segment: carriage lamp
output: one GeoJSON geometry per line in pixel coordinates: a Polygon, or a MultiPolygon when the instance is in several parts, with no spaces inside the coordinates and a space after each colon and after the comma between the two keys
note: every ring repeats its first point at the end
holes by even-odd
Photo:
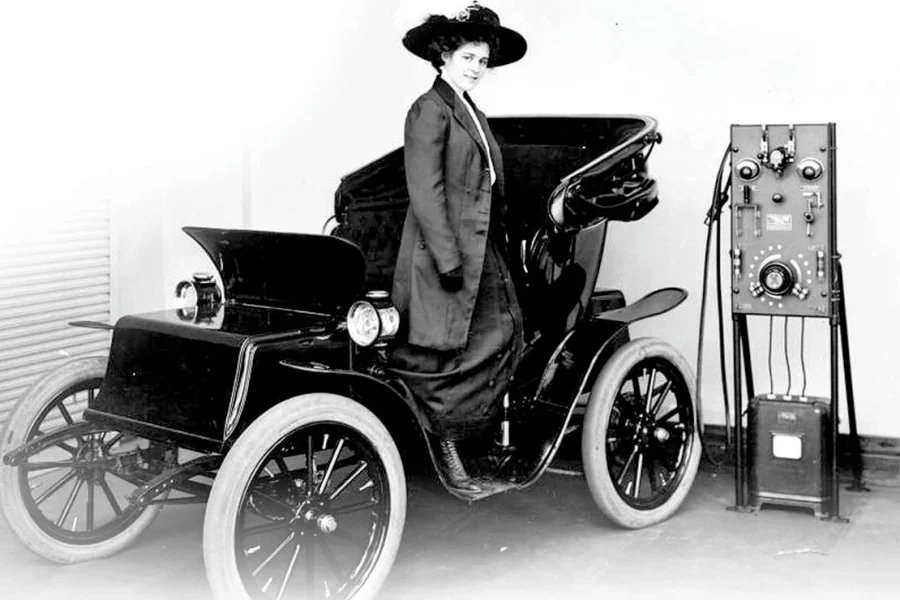
{"type": "Polygon", "coordinates": [[[175,290],[175,296],[182,301],[182,305],[179,309],[179,315],[191,319],[211,317],[217,313],[222,300],[222,294],[212,274],[199,272],[193,274],[191,280],[183,280],[178,283],[175,290]]]}
{"type": "Polygon", "coordinates": [[[395,336],[399,328],[399,312],[391,302],[387,291],[376,290],[366,293],[366,299],[355,302],[349,309],[347,319],[347,330],[352,340],[360,346],[367,347],[374,344],[380,346],[384,345],[395,336]]]}

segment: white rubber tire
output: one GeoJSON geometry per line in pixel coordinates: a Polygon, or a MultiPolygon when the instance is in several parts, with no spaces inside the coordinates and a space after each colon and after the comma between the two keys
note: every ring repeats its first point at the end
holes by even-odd
{"type": "Polygon", "coordinates": [[[203,545],[206,573],[214,597],[219,600],[250,600],[250,596],[244,587],[236,562],[235,534],[241,500],[261,462],[284,437],[297,429],[320,422],[335,422],[354,428],[370,442],[383,463],[390,495],[390,514],[388,528],[381,552],[366,581],[354,596],[354,600],[369,600],[376,595],[390,572],[398,550],[405,522],[407,497],[403,464],[397,447],[386,428],[374,414],[357,402],[339,395],[324,393],[312,393],[291,398],[276,405],[257,418],[239,437],[227,454],[215,478],[207,507],[204,525],[203,545]]]}
{"type": "MultiPolygon", "coordinates": [[[[24,502],[18,468],[0,464],[0,508],[12,532],[29,550],[52,561],[65,564],[89,561],[114,555],[128,546],[150,525],[161,509],[161,505],[151,505],[145,508],[131,524],[110,538],[92,544],[77,544],[67,543],[51,536],[35,523],[24,502]]],[[[27,435],[44,409],[68,388],[80,382],[103,378],[106,370],[107,358],[92,357],[74,360],[61,366],[38,381],[19,402],[10,415],[0,439],[0,456],[25,443],[27,435]]]]}
{"type": "Polygon", "coordinates": [[[680,507],[690,490],[697,474],[701,455],[701,445],[696,420],[697,411],[694,405],[693,439],[690,444],[690,454],[686,459],[686,467],[677,488],[663,504],[653,509],[639,510],[626,503],[620,496],[611,477],[607,462],[607,431],[615,398],[627,374],[640,362],[648,358],[658,358],[667,361],[679,371],[684,380],[692,402],[695,397],[695,383],[691,369],[681,354],[666,342],[653,338],[640,338],[631,341],[619,348],[604,366],[597,378],[591,392],[585,416],[582,437],[582,454],[585,477],[594,500],[605,516],[621,527],[634,529],[647,527],[661,522],[672,516],[680,507]]]}

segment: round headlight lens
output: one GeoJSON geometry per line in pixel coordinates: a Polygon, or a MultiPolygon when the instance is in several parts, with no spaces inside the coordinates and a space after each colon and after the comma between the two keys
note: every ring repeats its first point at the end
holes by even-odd
{"type": "Polygon", "coordinates": [[[195,308],[198,304],[198,296],[196,287],[191,281],[183,280],[176,285],[175,297],[181,301],[180,308],[187,309],[195,308]]]}
{"type": "Polygon", "coordinates": [[[357,301],[350,308],[348,312],[347,323],[347,330],[352,340],[360,346],[368,346],[374,343],[378,337],[381,327],[380,317],[377,310],[370,302],[364,301],[357,301]]]}

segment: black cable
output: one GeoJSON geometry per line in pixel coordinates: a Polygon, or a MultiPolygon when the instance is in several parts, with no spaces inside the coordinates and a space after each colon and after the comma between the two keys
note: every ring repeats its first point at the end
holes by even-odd
{"type": "Polygon", "coordinates": [[[801,396],[806,397],[807,375],[805,363],[805,317],[801,317],[801,364],[803,380],[803,384],[801,394],[801,396]]]}
{"type": "Polygon", "coordinates": [[[770,387],[770,394],[774,394],[774,385],[772,369],[772,354],[773,334],[773,330],[774,316],[770,316],[769,323],[768,355],[768,371],[770,387]]]}
{"type": "Polygon", "coordinates": [[[784,329],[783,340],[784,354],[787,371],[787,394],[790,396],[792,384],[791,369],[788,348],[788,328],[789,316],[784,316],[784,329]]]}
{"type": "MultiPolygon", "coordinates": [[[[702,284],[700,318],[697,357],[696,402],[697,421],[701,432],[701,445],[711,463],[717,468],[722,466],[721,462],[714,460],[706,446],[703,436],[702,398],[703,346],[705,331],[705,318],[708,289],[710,254],[712,242],[712,222],[719,219],[722,208],[728,201],[729,178],[725,189],[722,188],[723,177],[731,154],[730,145],[723,155],[715,182],[710,208],[707,212],[704,223],[707,227],[702,284]]],[[[722,384],[725,393],[723,397],[724,401],[726,436],[726,442],[729,449],[731,437],[731,412],[727,397],[727,380],[723,377],[722,384]]],[[[719,351],[724,355],[724,343],[719,351]]]]}
{"type": "MultiPolygon", "coordinates": [[[[721,259],[722,255],[721,246],[721,212],[716,220],[716,285],[717,307],[719,342],[720,348],[724,350],[725,344],[724,317],[722,285],[722,278],[721,259]]],[[[730,422],[730,400],[727,385],[723,385],[727,380],[727,373],[725,356],[725,352],[719,352],[720,366],[720,376],[723,383],[722,389],[725,412],[726,422],[730,422]]],[[[731,448],[731,429],[726,426],[726,447],[731,448]]]]}

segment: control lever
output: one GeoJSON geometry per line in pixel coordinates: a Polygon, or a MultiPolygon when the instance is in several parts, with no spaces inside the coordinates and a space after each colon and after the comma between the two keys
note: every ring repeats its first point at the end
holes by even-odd
{"type": "Polygon", "coordinates": [[[807,200],[807,210],[804,214],[804,218],[807,224],[806,233],[807,237],[812,237],[811,225],[815,220],[815,215],[814,211],[823,208],[824,205],[821,198],[821,194],[818,190],[814,192],[804,192],[803,195],[807,200]]]}

